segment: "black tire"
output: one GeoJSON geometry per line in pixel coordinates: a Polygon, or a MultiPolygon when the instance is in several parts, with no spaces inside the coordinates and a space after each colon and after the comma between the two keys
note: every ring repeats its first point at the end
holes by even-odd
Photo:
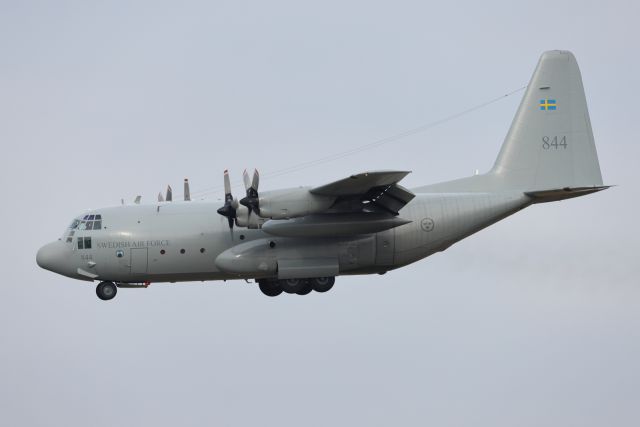
{"type": "Polygon", "coordinates": [[[277,282],[271,281],[262,280],[258,282],[261,292],[265,295],[270,297],[274,297],[280,295],[283,291],[277,282]]]}
{"type": "Polygon", "coordinates": [[[331,290],[335,282],[335,277],[321,277],[319,278],[314,278],[309,280],[310,283],[314,291],[322,293],[331,290]]]}
{"type": "Polygon", "coordinates": [[[290,294],[296,294],[301,290],[305,283],[305,281],[301,279],[285,279],[277,281],[283,291],[290,294]]]}
{"type": "Polygon", "coordinates": [[[97,285],[96,290],[97,297],[105,301],[113,299],[117,293],[117,288],[115,284],[111,282],[102,282],[97,285]]]}
{"type": "Polygon", "coordinates": [[[295,293],[298,295],[306,295],[310,293],[313,289],[312,285],[309,280],[303,280],[303,283],[299,290],[295,293]]]}

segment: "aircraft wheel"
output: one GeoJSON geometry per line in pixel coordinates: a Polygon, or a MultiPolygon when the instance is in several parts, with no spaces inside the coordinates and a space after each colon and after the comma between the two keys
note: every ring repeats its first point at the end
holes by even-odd
{"type": "Polygon", "coordinates": [[[304,284],[304,281],[300,279],[286,279],[282,280],[279,280],[278,283],[281,287],[283,291],[290,294],[294,294],[299,292],[302,288],[304,284]]]}
{"type": "Polygon", "coordinates": [[[310,283],[314,291],[322,293],[330,290],[333,286],[335,282],[335,277],[322,277],[318,278],[314,278],[309,280],[310,283]]]}
{"type": "Polygon", "coordinates": [[[298,295],[306,295],[310,293],[313,289],[311,282],[308,280],[303,280],[300,289],[295,293],[298,295]]]}
{"type": "Polygon", "coordinates": [[[106,281],[98,284],[96,288],[96,293],[98,297],[102,300],[111,300],[116,296],[117,292],[117,288],[115,284],[111,282],[106,282],[106,281]]]}
{"type": "Polygon", "coordinates": [[[260,290],[263,294],[270,297],[274,297],[280,295],[283,291],[277,282],[271,281],[261,280],[258,282],[260,290]]]}

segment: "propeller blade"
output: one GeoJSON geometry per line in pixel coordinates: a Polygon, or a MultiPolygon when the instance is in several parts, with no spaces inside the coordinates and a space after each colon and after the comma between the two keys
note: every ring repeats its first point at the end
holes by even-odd
{"type": "Polygon", "coordinates": [[[184,201],[189,201],[191,200],[190,195],[190,191],[189,182],[187,178],[185,178],[184,181],[184,201]]]}
{"type": "Polygon", "coordinates": [[[248,191],[251,186],[251,184],[248,172],[247,173],[246,168],[243,173],[243,178],[245,189],[246,190],[248,191]]]}
{"type": "Polygon", "coordinates": [[[233,240],[233,232],[234,220],[237,216],[236,207],[237,209],[237,203],[234,199],[231,193],[231,188],[229,175],[228,170],[224,170],[224,175],[225,202],[223,206],[217,210],[217,213],[223,216],[227,217],[229,225],[232,235],[233,240]]]}
{"type": "Polygon", "coordinates": [[[251,187],[256,190],[256,192],[258,191],[259,183],[259,173],[257,169],[254,169],[254,173],[251,187]]]}
{"type": "Polygon", "coordinates": [[[224,184],[225,196],[225,200],[232,198],[231,195],[231,187],[229,174],[227,169],[224,172],[224,184]]]}

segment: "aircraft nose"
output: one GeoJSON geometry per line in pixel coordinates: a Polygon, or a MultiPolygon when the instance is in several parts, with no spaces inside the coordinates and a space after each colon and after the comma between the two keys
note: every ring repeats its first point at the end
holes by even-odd
{"type": "Polygon", "coordinates": [[[60,241],[55,241],[44,246],[39,249],[36,256],[36,262],[41,268],[55,272],[58,272],[63,267],[65,251],[64,250],[64,243],[60,241]]]}

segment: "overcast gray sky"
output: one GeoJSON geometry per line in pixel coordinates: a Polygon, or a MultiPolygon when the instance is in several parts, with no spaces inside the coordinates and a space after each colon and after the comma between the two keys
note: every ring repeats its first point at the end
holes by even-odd
{"type": "MultiPolygon", "coordinates": [[[[638,286],[639,109],[638,6],[637,1],[574,1],[392,2],[326,1],[310,3],[298,1],[66,2],[0,1],[0,123],[3,243],[0,247],[4,277],[0,290],[0,424],[37,426],[230,425],[259,425],[637,426],[640,414],[640,293],[638,286]],[[170,182],[177,189],[185,176],[191,179],[193,192],[215,189],[211,197],[221,197],[222,171],[228,167],[237,183],[244,168],[258,167],[263,174],[368,143],[448,116],[526,85],[541,52],[556,48],[573,50],[581,67],[605,183],[620,186],[586,198],[532,207],[434,256],[384,276],[343,277],[329,294],[269,299],[242,282],[155,285],[145,291],[124,290],[109,304],[96,299],[94,287],[37,268],[34,255],[41,245],[58,237],[73,216],[86,209],[115,204],[141,193],[149,201],[170,182]]],[[[425,132],[336,161],[262,181],[261,189],[324,183],[360,171],[380,168],[413,170],[404,183],[410,187],[464,176],[491,167],[523,92],[425,132]]]]}

